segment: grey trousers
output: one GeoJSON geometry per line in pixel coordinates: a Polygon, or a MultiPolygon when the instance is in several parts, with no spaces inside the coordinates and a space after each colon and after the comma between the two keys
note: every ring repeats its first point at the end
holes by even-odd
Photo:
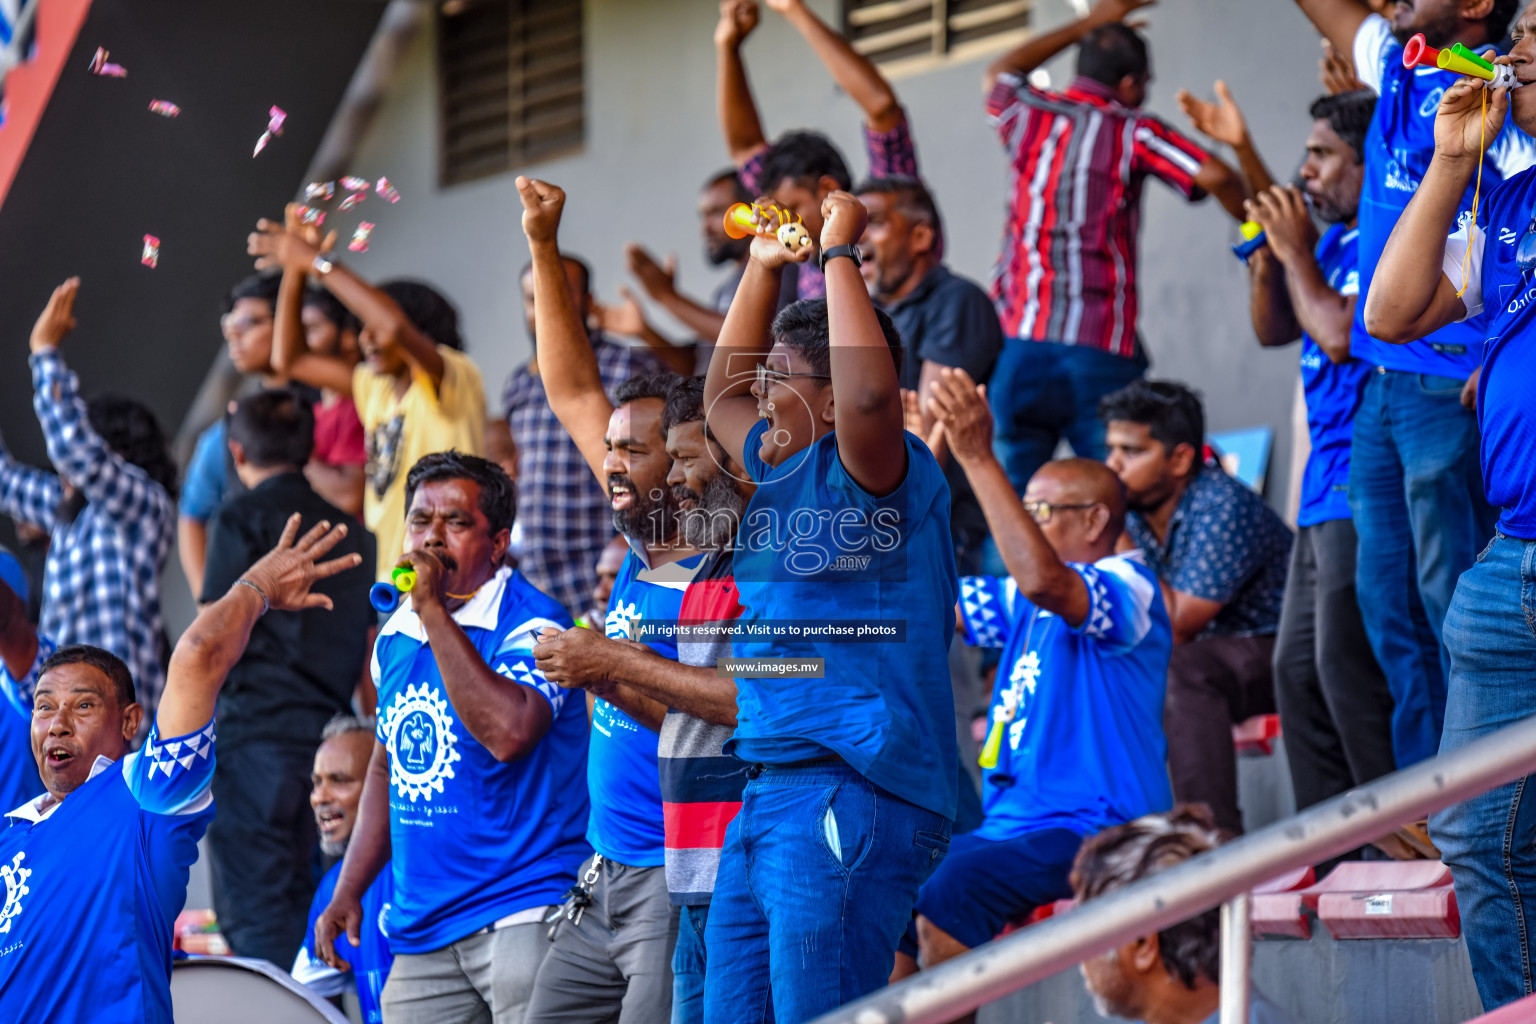
{"type": "Polygon", "coordinates": [[[537,922],[510,926],[488,933],[478,933],[427,954],[397,954],[381,997],[381,1008],[385,1024],[523,1024],[535,978],[549,948],[545,926],[537,922]]]}
{"type": "MultiPolygon", "coordinates": [[[[678,910],[670,904],[663,867],[632,867],[605,860],[592,890],[593,901],[576,924],[563,920],[538,975],[526,1018],[527,1024],[670,1024],[673,987],[671,963],[678,930],[678,910]]],[[[590,861],[577,873],[580,878],[587,873],[590,861]]]]}

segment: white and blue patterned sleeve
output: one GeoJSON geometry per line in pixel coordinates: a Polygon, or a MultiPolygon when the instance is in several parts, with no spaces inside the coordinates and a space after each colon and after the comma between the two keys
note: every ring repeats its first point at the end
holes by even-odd
{"type": "Polygon", "coordinates": [[[1072,631],[1098,642],[1112,654],[1122,654],[1131,650],[1145,638],[1152,628],[1152,612],[1154,604],[1159,598],[1156,584],[1149,574],[1143,573],[1124,557],[1109,557],[1094,564],[1068,563],[1083,579],[1089,592],[1089,611],[1087,617],[1072,631]]]}
{"type": "Polygon", "coordinates": [[[143,748],[124,759],[124,776],[136,800],[145,811],[159,815],[176,816],[197,814],[212,805],[211,783],[215,762],[215,738],[214,723],[211,719],[204,728],[186,735],[164,740],[159,734],[158,722],[153,726],[143,748]]]}
{"type": "Polygon", "coordinates": [[[1391,25],[1382,15],[1373,13],[1364,20],[1357,31],[1353,48],[1353,61],[1357,78],[1368,88],[1381,95],[1385,77],[1385,59],[1399,59],[1400,46],[1393,35],[1391,25]]]}
{"type": "Polygon", "coordinates": [[[1017,587],[1012,578],[1000,578],[992,576],[965,576],[961,579],[959,607],[968,645],[979,647],[1000,649],[1005,646],[1011,632],[1017,593],[1017,587]]]}
{"type": "Polygon", "coordinates": [[[534,617],[521,622],[510,630],[490,662],[492,670],[511,680],[536,690],[550,703],[552,716],[559,716],[566,700],[567,691],[546,679],[536,667],[533,655],[533,647],[540,631],[549,628],[563,630],[571,627],[569,623],[562,623],[544,617],[534,617]]]}

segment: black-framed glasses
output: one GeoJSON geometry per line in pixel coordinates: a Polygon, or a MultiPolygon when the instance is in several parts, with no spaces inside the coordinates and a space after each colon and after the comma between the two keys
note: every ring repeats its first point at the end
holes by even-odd
{"type": "Polygon", "coordinates": [[[1055,503],[1043,501],[1024,501],[1023,506],[1025,510],[1037,524],[1044,525],[1049,523],[1055,510],[1076,509],[1088,509],[1094,507],[1096,503],[1055,503]]]}
{"type": "Polygon", "coordinates": [[[826,380],[831,380],[830,375],[807,373],[798,373],[778,370],[768,367],[766,363],[758,363],[756,367],[756,383],[759,391],[765,390],[770,381],[780,383],[792,378],[806,378],[826,380]]]}

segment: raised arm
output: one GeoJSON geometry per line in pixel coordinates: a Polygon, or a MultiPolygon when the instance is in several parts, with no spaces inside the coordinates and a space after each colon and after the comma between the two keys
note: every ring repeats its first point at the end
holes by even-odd
{"type": "MultiPolygon", "coordinates": [[[[1290,311],[1297,326],[1306,331],[1333,363],[1342,363],[1350,360],[1350,338],[1357,298],[1355,290],[1346,295],[1330,286],[1315,256],[1318,237],[1303,193],[1293,186],[1276,186],[1261,194],[1248,205],[1249,217],[1263,226],[1268,241],[1266,265],[1277,263],[1283,268],[1282,278],[1287,295],[1286,309],[1290,311]]],[[[1261,272],[1250,267],[1250,275],[1261,272]]]]}
{"type": "Polygon", "coordinates": [[[0,513],[27,522],[34,523],[51,533],[56,521],[55,511],[63,496],[62,483],[55,474],[16,462],[0,439],[0,513]]]}
{"type": "Polygon", "coordinates": [[[1327,39],[1337,53],[1352,54],[1356,35],[1361,25],[1372,12],[1364,0],[1297,0],[1298,6],[1323,37],[1327,39]]]}
{"type": "Polygon", "coordinates": [[[522,225],[530,247],[535,298],[535,321],[539,370],[550,407],[578,447],[598,481],[605,484],[606,433],[613,406],[603,388],[598,362],[584,324],[571,300],[558,243],[558,228],[566,196],[558,186],[519,175],[515,181],[523,204],[522,225]]]}
{"type": "Polygon", "coordinates": [[[600,327],[605,333],[638,339],[670,370],[684,376],[692,376],[695,365],[695,353],[691,347],[676,345],[662,335],[647,321],[636,297],[630,289],[620,286],[620,302],[610,305],[593,300],[593,313],[600,327]]]}
{"type": "Polygon", "coordinates": [[[696,334],[704,342],[715,343],[725,319],[723,314],[692,299],[677,290],[675,277],[676,257],[670,255],[664,265],[660,263],[638,243],[630,243],[625,248],[628,269],[651,299],[659,304],[696,334]]]}
{"type": "Polygon", "coordinates": [[[268,610],[331,609],[331,598],[310,591],[313,583],[360,564],[361,556],[354,553],[325,562],[319,561],[346,535],[347,527],[320,522],[299,538],[300,516],[291,516],[276,547],[250,567],[222,598],[206,606],[180,638],[171,658],[157,716],[160,735],[167,737],[187,735],[205,726],[213,716],[216,698],[230,669],[243,656],[253,624],[268,610]]]}
{"type": "Polygon", "coordinates": [[[1245,204],[1250,195],[1241,175],[1219,158],[1207,157],[1194,177],[1195,184],[1216,198],[1219,204],[1238,222],[1246,221],[1245,204]]]}
{"type": "Polygon", "coordinates": [[[840,88],[847,93],[860,107],[870,128],[878,132],[891,131],[906,117],[893,89],[868,58],[858,53],[844,37],[831,29],[801,0],[767,0],[769,8],[782,15],[805,39],[840,88]]]}
{"type": "Polygon", "coordinates": [[[1242,112],[1235,102],[1225,82],[1218,79],[1213,85],[1218,101],[1213,103],[1199,99],[1186,90],[1180,90],[1177,97],[1180,107],[1196,129],[1213,140],[1224,143],[1231,147],[1238,161],[1240,172],[1246,180],[1248,194],[1255,195],[1273,186],[1273,179],[1255,147],[1242,112]]]}
{"type": "Polygon", "coordinates": [[[1033,35],[1020,46],[995,60],[987,67],[984,78],[984,91],[990,94],[1000,74],[1011,73],[1020,76],[1026,76],[1066,48],[1075,44],[1087,33],[1104,24],[1123,20],[1134,11],[1154,4],[1157,0],[1097,0],[1086,15],[1058,29],[1038,35],[1033,35]]]}
{"type": "Polygon", "coordinates": [[[722,134],[732,162],[739,168],[767,149],[768,144],[757,110],[740,52],[741,45],[758,24],[759,12],[756,0],[722,0],[719,19],[714,36],[717,60],[716,99],[722,134]]]}
{"type": "MultiPolygon", "coordinates": [[[[1481,307],[1481,294],[1456,295],[1463,282],[1451,280],[1442,269],[1447,237],[1456,221],[1461,199],[1476,173],[1483,137],[1490,145],[1503,128],[1509,104],[1507,89],[1492,90],[1487,99],[1486,117],[1481,117],[1482,92],[1480,80],[1465,78],[1454,83],[1442,97],[1435,124],[1435,152],[1423,179],[1392,231],[1374,274],[1364,313],[1366,330],[1374,337],[1393,343],[1407,343],[1463,318],[1472,304],[1481,307]]],[[[1469,261],[1479,261],[1481,230],[1468,231],[1469,261]]],[[[1468,267],[1468,274],[1476,273],[1481,267],[1468,267]]]]}
{"type": "MultiPolygon", "coordinates": [[[[899,486],[907,470],[903,409],[895,362],[858,267],[850,258],[836,258],[825,263],[831,378],[836,414],[836,440],[840,460],[851,477],[866,491],[877,496],[888,494],[899,486]]],[[[837,190],[824,199],[821,251],[859,242],[867,222],[868,212],[855,196],[837,190]]]]}
{"type": "Polygon", "coordinates": [[[931,404],[947,438],[950,449],[971,484],[1005,565],[1022,594],[1038,607],[1058,615],[1074,628],[1084,623],[1090,608],[1090,597],[1084,579],[1061,560],[1031,516],[1025,510],[992,447],[992,417],[984,392],[963,369],[944,368],[931,391],[931,404]]]}

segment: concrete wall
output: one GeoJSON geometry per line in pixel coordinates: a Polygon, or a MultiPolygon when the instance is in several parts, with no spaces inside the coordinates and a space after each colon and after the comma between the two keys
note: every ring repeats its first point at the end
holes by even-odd
{"type": "MultiPolygon", "coordinates": [[[[587,0],[588,140],[583,153],[522,170],[561,184],[571,196],[563,228],[565,246],[592,261],[598,297],[612,301],[623,278],[621,245],[631,239],[680,256],[682,287],[702,296],[714,282],[699,253],[693,206],[698,183],[726,162],[713,111],[713,34],[716,0],[587,0]]],[[[412,46],[353,165],[357,174],[390,176],[404,200],[379,214],[372,252],[356,258],[355,265],[369,276],[414,275],[441,286],[461,307],[469,350],[483,368],[494,409],[506,375],[529,355],[515,275],[527,257],[511,174],[445,189],[436,185],[436,84],[431,30],[412,46]]],[[[1213,201],[1191,208],[1155,182],[1147,190],[1141,257],[1143,330],[1158,375],[1184,379],[1204,391],[1212,430],[1267,424],[1276,428],[1276,458],[1269,472],[1271,501],[1286,507],[1296,351],[1260,352],[1247,320],[1244,272],[1228,251],[1236,228],[1213,201]]],[[[1148,13],[1156,76],[1150,108],[1181,126],[1174,95],[1183,85],[1208,95],[1213,78],[1225,77],[1249,115],[1253,130],[1276,175],[1291,175],[1309,124],[1304,109],[1317,90],[1317,36],[1289,2],[1166,0],[1148,13]]],[[[1002,150],[983,119],[980,59],[902,77],[896,86],[911,116],[922,166],[946,216],[951,267],[983,281],[997,252],[1006,168],[1002,150]]],[[[864,170],[857,108],[838,92],[793,31],[767,10],[746,56],[768,132],[810,125],[828,132],[849,152],[856,175],[864,170]]],[[[1039,25],[1050,27],[1067,20],[1077,8],[1067,0],[1040,0],[1039,25]]],[[[1070,55],[1050,65],[1055,85],[1067,80],[1070,55]]],[[[836,18],[837,0],[813,0],[822,15],[836,18]]]]}

